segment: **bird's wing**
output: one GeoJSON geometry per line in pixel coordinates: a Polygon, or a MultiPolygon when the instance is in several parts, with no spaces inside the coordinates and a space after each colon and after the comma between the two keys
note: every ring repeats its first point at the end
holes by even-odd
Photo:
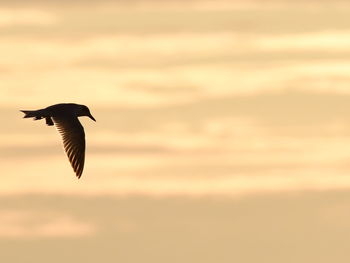
{"type": "Polygon", "coordinates": [[[61,135],[63,140],[64,148],[67,155],[75,173],[78,178],[80,178],[82,174],[84,166],[85,156],[85,135],[83,127],[79,121],[77,117],[52,117],[53,120],[57,129],[61,135]]]}

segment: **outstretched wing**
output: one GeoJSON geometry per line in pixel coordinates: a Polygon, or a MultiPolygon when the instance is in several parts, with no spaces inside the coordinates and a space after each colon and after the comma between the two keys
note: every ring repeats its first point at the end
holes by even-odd
{"type": "Polygon", "coordinates": [[[73,169],[79,179],[82,174],[84,166],[85,156],[85,135],[83,127],[79,121],[77,117],[68,117],[52,117],[53,120],[57,129],[62,136],[64,148],[73,169]]]}

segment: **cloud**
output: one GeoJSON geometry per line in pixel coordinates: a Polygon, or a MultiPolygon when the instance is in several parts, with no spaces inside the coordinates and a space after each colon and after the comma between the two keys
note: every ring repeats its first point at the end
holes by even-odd
{"type": "Polygon", "coordinates": [[[30,25],[35,26],[51,26],[57,22],[57,17],[51,13],[44,11],[36,9],[29,9],[31,8],[23,9],[12,9],[0,8],[0,27],[9,26],[16,26],[21,25],[26,26],[30,25]]]}
{"type": "Polygon", "coordinates": [[[324,52],[331,53],[335,53],[348,52],[350,43],[349,31],[325,31],[321,32],[310,32],[299,34],[289,34],[279,35],[263,36],[257,39],[255,43],[256,47],[262,50],[267,51],[277,51],[281,52],[292,51],[324,52]]]}
{"type": "Polygon", "coordinates": [[[82,222],[68,215],[64,215],[55,213],[46,213],[30,211],[12,210],[0,210],[0,238],[50,238],[67,237],[72,238],[92,235],[95,231],[95,227],[88,223],[82,222]]]}

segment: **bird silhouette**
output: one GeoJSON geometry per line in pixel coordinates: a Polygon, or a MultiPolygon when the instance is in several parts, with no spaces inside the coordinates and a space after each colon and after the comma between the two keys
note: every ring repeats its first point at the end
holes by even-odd
{"type": "Polygon", "coordinates": [[[35,110],[20,110],[25,114],[24,118],[34,118],[34,120],[39,120],[45,118],[47,126],[51,126],[55,125],[62,137],[65,151],[76,175],[79,179],[81,176],[83,171],[85,159],[85,134],[84,129],[78,119],[81,116],[86,116],[96,121],[94,117],[91,114],[87,106],[71,103],[63,103],[61,104],[56,104],[43,109],[35,110]]]}

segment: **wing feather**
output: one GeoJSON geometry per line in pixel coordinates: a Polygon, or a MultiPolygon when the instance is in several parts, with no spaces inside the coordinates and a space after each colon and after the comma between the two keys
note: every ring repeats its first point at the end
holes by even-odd
{"type": "Polygon", "coordinates": [[[78,178],[80,178],[82,174],[84,166],[85,158],[85,135],[83,127],[79,121],[77,117],[52,117],[53,120],[57,129],[62,136],[63,144],[64,148],[72,167],[78,178]]]}

